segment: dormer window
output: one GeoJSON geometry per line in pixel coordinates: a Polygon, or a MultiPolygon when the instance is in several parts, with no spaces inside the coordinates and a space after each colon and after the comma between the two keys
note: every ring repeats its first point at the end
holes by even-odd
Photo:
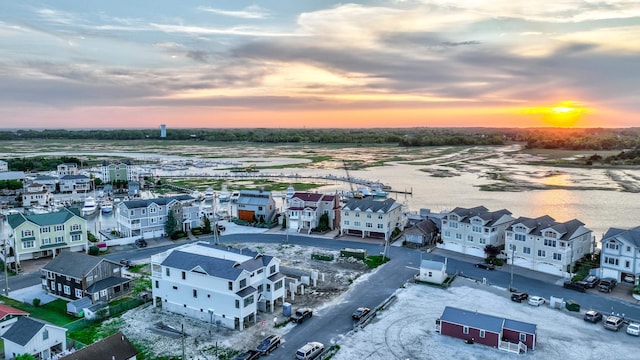
{"type": "Polygon", "coordinates": [[[551,238],[556,238],[557,236],[557,234],[555,232],[551,231],[545,231],[544,233],[544,237],[551,238]]]}

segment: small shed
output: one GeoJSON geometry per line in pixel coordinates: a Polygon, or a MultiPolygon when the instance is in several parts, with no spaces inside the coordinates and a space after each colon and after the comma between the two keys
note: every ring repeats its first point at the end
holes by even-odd
{"type": "Polygon", "coordinates": [[[418,276],[418,280],[437,284],[441,284],[445,281],[447,277],[446,270],[446,263],[439,262],[431,260],[422,260],[420,264],[420,272],[418,276]]]}
{"type": "Polygon", "coordinates": [[[79,317],[83,317],[84,316],[83,311],[84,308],[91,306],[92,303],[90,298],[88,297],[84,297],[67,303],[66,308],[67,306],[67,313],[73,316],[79,317]]]}
{"type": "Polygon", "coordinates": [[[109,314],[109,307],[106,303],[102,302],[98,302],[94,304],[84,308],[83,310],[85,318],[90,320],[99,319],[103,318],[109,314]]]}

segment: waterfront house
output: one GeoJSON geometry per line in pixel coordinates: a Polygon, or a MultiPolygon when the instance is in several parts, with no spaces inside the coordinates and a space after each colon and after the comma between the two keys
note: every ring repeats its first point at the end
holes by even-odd
{"type": "Polygon", "coordinates": [[[93,303],[101,301],[107,302],[128,294],[131,292],[130,279],[123,277],[123,268],[120,264],[102,257],[93,256],[82,253],[76,253],[64,251],[44,266],[41,270],[43,290],[49,294],[70,300],[76,300],[88,296],[93,303]]]}
{"type": "Polygon", "coordinates": [[[276,207],[275,202],[270,191],[261,190],[241,190],[236,201],[237,207],[238,219],[250,222],[256,222],[270,223],[274,220],[276,213],[276,207]]]}
{"type": "Polygon", "coordinates": [[[186,232],[191,230],[194,227],[200,227],[199,207],[196,203],[196,199],[188,195],[180,195],[170,197],[134,200],[122,202],[117,205],[117,227],[122,237],[131,237],[140,236],[145,239],[167,236],[172,234],[165,234],[165,225],[169,211],[173,211],[174,216],[179,225],[179,229],[186,232]]]}
{"type": "Polygon", "coordinates": [[[76,251],[87,251],[87,221],[80,214],[79,209],[62,208],[60,211],[42,214],[26,215],[20,213],[8,215],[8,222],[11,228],[11,234],[9,238],[10,253],[15,253],[15,260],[10,257],[4,260],[14,262],[18,267],[22,260],[36,259],[43,257],[55,256],[63,250],[76,251]]]}
{"type": "Polygon", "coordinates": [[[94,343],[86,346],[78,350],[74,351],[70,354],[59,358],[59,360],[136,360],[138,351],[122,332],[118,330],[118,332],[94,343]]]}
{"type": "Polygon", "coordinates": [[[266,311],[274,311],[277,304],[282,304],[285,296],[284,277],[279,271],[280,260],[274,257],[255,253],[248,250],[230,250],[200,242],[171,249],[151,257],[153,303],[164,310],[224,326],[230,328],[240,330],[255,322],[258,309],[262,308],[266,311]]]}
{"type": "Polygon", "coordinates": [[[8,166],[8,162],[4,161],[5,160],[0,160],[0,172],[7,172],[9,170],[8,166]]]}
{"type": "Polygon", "coordinates": [[[341,234],[359,236],[363,238],[371,238],[382,239],[386,241],[390,240],[393,232],[397,229],[402,232],[406,223],[402,209],[402,205],[393,199],[377,200],[370,198],[362,199],[350,199],[342,208],[340,213],[341,223],[341,234]]]}
{"type": "Polygon", "coordinates": [[[52,193],[48,191],[44,184],[37,183],[33,182],[25,186],[25,190],[22,194],[22,205],[26,208],[36,206],[47,206],[51,205],[53,201],[53,197],[52,193]]]}
{"type": "Polygon", "coordinates": [[[57,326],[26,316],[18,319],[2,336],[4,343],[4,355],[5,359],[15,359],[17,355],[28,354],[32,355],[37,359],[46,360],[56,358],[58,354],[66,352],[66,335],[67,329],[57,326]]]}
{"type": "Polygon", "coordinates": [[[612,278],[616,279],[621,282],[625,282],[637,285],[640,278],[640,226],[626,230],[615,228],[609,228],[601,240],[601,254],[600,259],[601,277],[612,278]]]}
{"type": "Polygon", "coordinates": [[[62,163],[57,166],[57,173],[59,178],[63,177],[67,175],[78,175],[79,171],[78,167],[76,163],[62,163]]]}
{"type": "Polygon", "coordinates": [[[0,336],[4,334],[18,319],[20,317],[29,315],[29,313],[21,310],[19,310],[3,304],[0,304],[0,336]]]}
{"type": "Polygon", "coordinates": [[[38,184],[43,185],[45,190],[51,193],[55,193],[57,190],[58,177],[51,176],[47,175],[38,175],[40,176],[36,176],[33,180],[33,184],[38,184]]]}
{"type": "Polygon", "coordinates": [[[447,276],[446,269],[446,262],[441,262],[430,260],[422,260],[420,264],[420,271],[418,275],[418,280],[426,282],[438,284],[442,284],[446,280],[447,276]]]}
{"type": "Polygon", "coordinates": [[[407,229],[404,234],[405,240],[407,246],[415,247],[419,247],[432,245],[436,244],[435,243],[437,239],[438,241],[440,232],[435,222],[430,219],[426,219],[417,223],[413,226],[407,229]]]}
{"type": "Polygon", "coordinates": [[[92,190],[92,180],[88,176],[84,175],[65,175],[60,178],[59,182],[60,186],[60,192],[65,193],[86,193],[92,190]]]}
{"type": "Polygon", "coordinates": [[[484,249],[488,244],[497,247],[502,247],[505,243],[505,232],[508,227],[515,219],[508,210],[504,209],[496,211],[489,211],[484,205],[472,208],[465,208],[457,207],[448,213],[442,220],[441,238],[442,242],[438,247],[453,251],[480,257],[485,257],[484,249]]]}
{"type": "Polygon", "coordinates": [[[436,331],[440,332],[441,334],[493,347],[512,352],[526,352],[526,350],[534,350],[537,340],[537,325],[524,322],[457,308],[449,306],[446,306],[440,318],[436,320],[436,331]]]}
{"type": "Polygon", "coordinates": [[[560,276],[564,276],[568,272],[572,273],[575,262],[593,251],[592,231],[585,227],[583,223],[575,219],[565,222],[558,222],[552,217],[546,215],[536,218],[520,217],[512,223],[506,233],[506,244],[505,251],[508,256],[514,258],[510,260],[517,266],[560,276]]]}
{"type": "Polygon", "coordinates": [[[328,220],[328,227],[332,230],[339,225],[340,204],[338,195],[333,195],[305,192],[294,192],[288,201],[288,207],[286,210],[286,222],[287,228],[299,232],[304,232],[309,233],[314,229],[318,227],[321,216],[326,215],[328,220]]]}
{"type": "Polygon", "coordinates": [[[134,175],[132,170],[132,166],[130,161],[123,162],[115,161],[110,162],[108,161],[103,161],[101,169],[101,178],[103,183],[126,182],[134,180],[134,175]]]}

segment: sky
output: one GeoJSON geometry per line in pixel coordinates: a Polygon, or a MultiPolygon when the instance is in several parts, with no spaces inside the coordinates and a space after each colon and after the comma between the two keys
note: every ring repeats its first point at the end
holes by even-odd
{"type": "Polygon", "coordinates": [[[485,127],[631,127],[640,125],[640,2],[636,0],[383,0],[342,2],[324,0],[202,1],[146,0],[132,1],[12,1],[4,0],[0,14],[0,128],[155,128],[165,123],[168,128],[276,128],[485,127]]]}

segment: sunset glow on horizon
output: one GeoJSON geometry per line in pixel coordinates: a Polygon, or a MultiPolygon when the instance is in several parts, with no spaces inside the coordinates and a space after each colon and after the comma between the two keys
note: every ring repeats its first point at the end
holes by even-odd
{"type": "Polygon", "coordinates": [[[151,13],[146,5],[120,1],[83,3],[65,0],[45,4],[38,1],[6,2],[0,20],[0,128],[154,128],[162,124],[175,128],[280,127],[284,128],[449,127],[638,127],[640,89],[637,85],[640,29],[640,3],[628,0],[588,1],[571,0],[530,7],[529,2],[496,0],[484,2],[422,0],[410,1],[383,0],[369,3],[322,2],[303,0],[293,3],[268,0],[256,3],[241,0],[221,3],[157,0],[151,13]]]}

